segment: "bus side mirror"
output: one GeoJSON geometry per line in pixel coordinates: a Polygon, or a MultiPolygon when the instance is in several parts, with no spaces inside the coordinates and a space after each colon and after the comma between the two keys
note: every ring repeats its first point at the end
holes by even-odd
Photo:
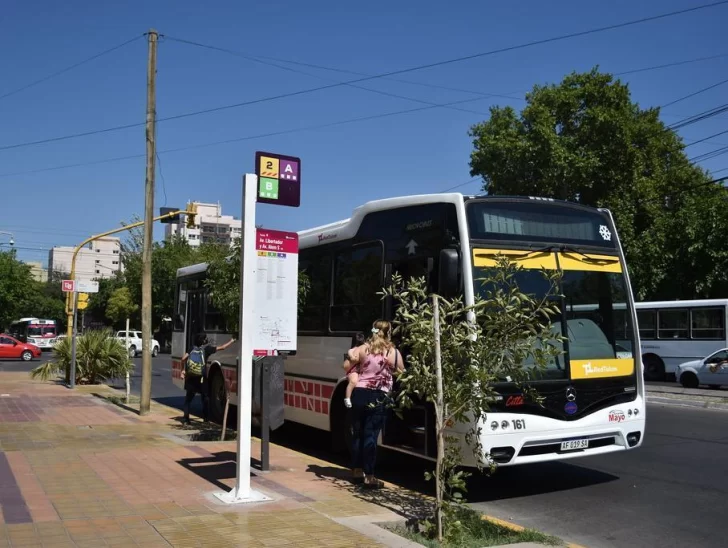
{"type": "Polygon", "coordinates": [[[456,296],[459,290],[459,252],[455,249],[448,248],[440,250],[438,278],[438,294],[443,297],[450,298],[456,296]]]}

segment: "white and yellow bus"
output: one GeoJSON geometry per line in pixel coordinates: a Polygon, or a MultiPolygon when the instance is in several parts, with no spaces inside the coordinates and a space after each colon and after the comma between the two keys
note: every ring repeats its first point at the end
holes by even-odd
{"type": "MultiPolygon", "coordinates": [[[[370,202],[358,207],[349,219],[299,232],[301,270],[311,278],[311,289],[298,319],[298,352],[285,361],[285,419],[331,432],[333,441],[341,445],[345,439],[344,379],[340,361],[355,331],[366,330],[377,317],[392,318],[393,304],[377,296],[393,272],[408,276],[425,276],[431,289],[442,295],[463,295],[466,304],[473,303],[485,271],[493,266],[499,253],[507,254],[524,267],[517,277],[521,290],[537,295],[549,290],[540,269],[561,270],[562,312],[555,325],[567,338],[561,355],[532,384],[544,398],[542,406],[529,403],[514,384],[504,381],[495,385],[499,398],[482,426],[482,449],[496,464],[509,465],[562,459],[627,450],[642,444],[645,425],[645,399],[635,308],[624,257],[610,211],[542,198],[465,196],[453,193],[401,197],[370,202]]],[[[195,332],[206,331],[212,341],[227,341],[219,313],[214,309],[204,285],[207,266],[203,264],[179,269],[172,351],[174,381],[182,386],[180,358],[195,332]]],[[[433,410],[426,405],[389,419],[379,441],[382,446],[430,459],[435,455],[433,410]]],[[[236,404],[236,353],[232,348],[211,358],[212,414],[220,417],[227,392],[236,404]]],[[[454,426],[454,432],[465,432],[465,426],[454,426]]]]}

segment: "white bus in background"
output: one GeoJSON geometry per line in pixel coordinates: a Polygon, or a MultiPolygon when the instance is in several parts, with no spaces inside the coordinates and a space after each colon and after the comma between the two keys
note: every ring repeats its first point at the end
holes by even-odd
{"type": "Polygon", "coordinates": [[[44,350],[48,350],[52,349],[56,339],[57,333],[57,326],[55,320],[49,319],[41,319],[33,317],[26,317],[12,323],[7,332],[22,342],[32,344],[44,350]]]}
{"type": "Polygon", "coordinates": [[[728,316],[728,299],[700,299],[692,300],[640,302],[635,303],[641,342],[642,358],[645,368],[645,379],[658,381],[667,379],[673,380],[678,365],[688,361],[702,359],[716,351],[728,347],[726,327],[728,316]]]}
{"type": "MultiPolygon", "coordinates": [[[[395,271],[406,277],[425,276],[430,290],[445,296],[462,296],[469,306],[483,289],[479,281],[494,267],[498,254],[506,254],[523,267],[516,277],[522,291],[539,296],[550,290],[540,269],[561,270],[561,312],[554,325],[569,339],[563,353],[530,383],[544,398],[541,405],[525,400],[517,385],[504,379],[493,386],[500,396],[480,428],[483,453],[500,465],[516,465],[622,451],[637,447],[643,442],[645,423],[645,392],[638,356],[639,341],[634,303],[623,253],[610,212],[565,202],[538,198],[464,196],[453,193],[401,197],[370,202],[355,209],[350,219],[299,232],[299,268],[310,277],[311,289],[299,315],[297,354],[285,359],[285,419],[332,433],[333,444],[343,445],[347,436],[342,359],[355,331],[367,331],[376,318],[392,319],[395,304],[376,295],[395,271]]],[[[230,338],[205,284],[207,265],[201,264],[178,269],[172,347],[172,379],[181,388],[181,358],[197,332],[204,331],[215,345],[230,338]]],[[[435,458],[434,409],[426,403],[388,419],[380,440],[381,446],[430,459],[435,458]]],[[[237,405],[237,349],[233,346],[210,358],[211,416],[219,421],[226,396],[237,405]]],[[[464,455],[470,455],[463,435],[469,425],[453,425],[453,435],[462,436],[464,455]]]]}

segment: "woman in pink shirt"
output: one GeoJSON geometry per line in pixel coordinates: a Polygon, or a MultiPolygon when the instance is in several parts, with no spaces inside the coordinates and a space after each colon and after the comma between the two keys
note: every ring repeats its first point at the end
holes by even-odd
{"type": "Polygon", "coordinates": [[[386,414],[385,402],[393,384],[393,374],[404,370],[403,358],[390,339],[391,333],[391,323],[384,320],[378,320],[373,324],[372,333],[366,343],[349,351],[344,366],[346,370],[357,367],[358,381],[351,395],[351,415],[353,431],[352,444],[353,476],[355,481],[362,481],[367,488],[381,488],[384,484],[373,475],[376,461],[377,440],[383,427],[386,414]]]}

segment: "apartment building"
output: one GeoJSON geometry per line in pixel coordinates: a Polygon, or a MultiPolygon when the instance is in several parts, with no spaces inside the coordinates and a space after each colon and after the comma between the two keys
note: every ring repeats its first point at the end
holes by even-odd
{"type": "Polygon", "coordinates": [[[197,214],[195,218],[194,226],[187,228],[186,219],[182,214],[179,223],[165,224],[165,238],[169,239],[175,236],[180,236],[188,241],[191,246],[198,247],[203,243],[210,243],[217,242],[231,245],[233,240],[241,238],[242,228],[242,221],[230,215],[223,215],[221,205],[208,203],[194,202],[197,207],[197,214]]]}
{"type": "MultiPolygon", "coordinates": [[[[110,278],[116,273],[123,270],[123,265],[121,259],[121,244],[119,238],[111,237],[106,237],[92,242],[86,247],[80,250],[76,260],[76,280],[90,281],[99,278],[110,278]]],[[[74,247],[53,247],[49,253],[49,259],[48,272],[55,272],[70,273],[74,247]]]]}

